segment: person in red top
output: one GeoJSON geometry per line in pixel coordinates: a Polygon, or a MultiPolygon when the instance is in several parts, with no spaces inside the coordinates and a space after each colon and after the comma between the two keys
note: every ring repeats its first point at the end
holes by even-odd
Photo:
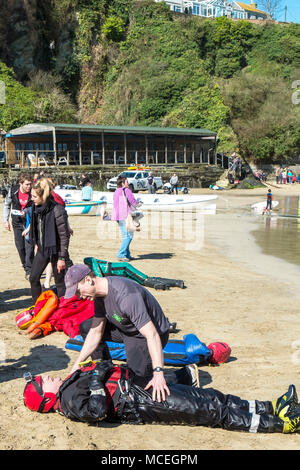
{"type": "Polygon", "coordinates": [[[23,267],[25,271],[25,278],[29,279],[33,257],[33,245],[22,235],[24,230],[26,227],[26,220],[25,211],[29,209],[32,205],[31,194],[31,176],[28,174],[21,174],[19,180],[19,184],[12,185],[5,199],[4,206],[4,225],[6,230],[10,231],[12,229],[8,218],[11,216],[12,225],[14,233],[15,244],[23,267]]]}

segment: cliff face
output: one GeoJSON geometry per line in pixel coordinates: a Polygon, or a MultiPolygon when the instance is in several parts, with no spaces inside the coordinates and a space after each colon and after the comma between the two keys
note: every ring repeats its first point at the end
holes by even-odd
{"type": "Polygon", "coordinates": [[[0,0],[0,59],[10,67],[14,69],[17,78],[22,81],[27,79],[29,74],[38,70],[49,70],[53,65],[53,58],[55,53],[58,71],[62,70],[70,54],[71,46],[71,33],[72,25],[68,24],[62,30],[58,30],[52,20],[51,15],[53,6],[51,0],[0,0]]]}

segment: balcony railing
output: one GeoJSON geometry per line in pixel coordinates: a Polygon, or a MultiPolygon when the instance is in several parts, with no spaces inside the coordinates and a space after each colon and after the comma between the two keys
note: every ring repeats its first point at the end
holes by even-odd
{"type": "Polygon", "coordinates": [[[9,166],[13,166],[17,168],[66,166],[89,165],[124,165],[128,166],[141,165],[159,165],[194,164],[208,164],[212,165],[217,164],[226,168],[226,157],[219,158],[213,148],[207,150],[193,151],[189,149],[185,150],[158,150],[147,155],[145,151],[127,150],[124,156],[124,152],[115,150],[96,151],[72,151],[56,152],[49,150],[45,151],[41,150],[28,151],[20,150],[8,150],[4,151],[5,157],[5,164],[9,166]]]}

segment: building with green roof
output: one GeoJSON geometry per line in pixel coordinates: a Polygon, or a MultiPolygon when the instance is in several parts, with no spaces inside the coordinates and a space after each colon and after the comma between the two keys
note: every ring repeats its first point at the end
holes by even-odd
{"type": "Polygon", "coordinates": [[[79,124],[47,123],[33,123],[11,130],[5,134],[5,143],[6,163],[10,166],[25,167],[28,161],[28,153],[39,165],[127,165],[163,165],[184,163],[189,164],[216,164],[216,156],[217,133],[206,129],[129,126],[114,126],[79,124]]]}

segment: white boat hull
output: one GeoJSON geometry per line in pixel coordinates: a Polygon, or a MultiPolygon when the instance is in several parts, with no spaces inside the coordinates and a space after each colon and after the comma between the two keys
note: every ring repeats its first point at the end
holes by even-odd
{"type": "MultiPolygon", "coordinates": [[[[200,209],[207,213],[215,213],[216,207],[216,200],[219,196],[211,195],[187,195],[149,194],[135,195],[135,198],[142,203],[141,209],[143,212],[148,210],[153,211],[172,211],[181,210],[200,209]]],[[[67,202],[81,202],[81,190],[72,190],[56,189],[55,191],[67,202]]],[[[113,193],[109,192],[93,191],[93,195],[92,200],[99,203],[106,202],[108,209],[111,209],[113,204],[113,193]]]]}
{"type": "Polygon", "coordinates": [[[66,210],[69,216],[70,215],[99,215],[101,206],[104,202],[94,201],[89,202],[83,201],[80,201],[76,202],[72,202],[66,203],[66,210]]]}

